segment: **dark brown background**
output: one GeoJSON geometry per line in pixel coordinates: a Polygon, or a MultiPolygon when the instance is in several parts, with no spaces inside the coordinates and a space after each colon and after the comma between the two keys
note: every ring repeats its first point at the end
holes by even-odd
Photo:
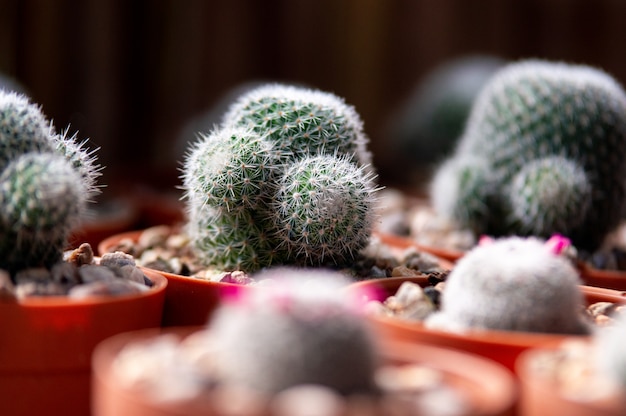
{"type": "Polygon", "coordinates": [[[385,140],[384,123],[422,76],[436,65],[457,56],[476,53],[492,54],[509,60],[536,57],[586,63],[603,68],[625,84],[626,80],[626,2],[619,0],[197,0],[0,0],[0,72],[17,78],[59,128],[69,124],[95,146],[100,146],[100,160],[107,167],[104,179],[114,191],[124,173],[134,173],[131,180],[166,188],[177,185],[179,155],[175,149],[176,138],[186,120],[211,106],[232,87],[244,81],[263,79],[300,82],[339,94],[356,107],[364,119],[382,184],[393,183],[394,175],[401,173],[385,140]]]}

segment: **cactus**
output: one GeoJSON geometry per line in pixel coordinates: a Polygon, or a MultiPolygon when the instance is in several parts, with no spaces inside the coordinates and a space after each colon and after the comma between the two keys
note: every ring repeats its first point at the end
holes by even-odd
{"type": "Polygon", "coordinates": [[[445,288],[442,294],[440,311],[428,317],[425,322],[428,327],[462,331],[472,328],[549,333],[582,334],[589,332],[588,326],[582,317],[581,310],[584,304],[578,274],[571,261],[559,252],[564,249],[560,236],[545,243],[535,238],[508,237],[488,242],[469,251],[457,264],[447,278],[445,288]]]}
{"type": "Polygon", "coordinates": [[[419,168],[423,169],[425,164],[431,165],[453,150],[455,142],[462,132],[473,102],[483,86],[495,72],[503,66],[505,62],[494,56],[471,55],[448,61],[436,67],[422,79],[390,119],[388,129],[389,139],[392,144],[394,159],[404,161],[402,172],[406,167],[410,169],[419,168]]]}
{"type": "Polygon", "coordinates": [[[274,84],[265,84],[243,95],[229,108],[223,119],[223,126],[241,126],[250,128],[274,142],[278,148],[284,150],[286,155],[293,160],[306,156],[320,153],[346,155],[362,166],[371,166],[371,155],[367,149],[368,139],[363,130],[363,122],[353,107],[345,103],[343,99],[331,93],[288,85],[274,84]]]}
{"type": "Polygon", "coordinates": [[[54,151],[49,137],[50,125],[40,107],[30,102],[26,96],[13,92],[0,91],[0,171],[4,170],[8,163],[24,153],[31,152],[37,152],[54,151]]]}
{"type": "Polygon", "coordinates": [[[0,236],[0,266],[14,273],[25,267],[49,267],[61,259],[70,231],[79,221],[86,210],[86,202],[99,191],[95,181],[100,174],[100,167],[96,164],[93,152],[87,151],[84,144],[76,142],[76,135],[67,138],[67,130],[61,134],[57,134],[52,124],[48,122],[40,107],[30,102],[29,98],[14,92],[0,91],[0,236]]]}
{"type": "Polygon", "coordinates": [[[77,138],[77,132],[68,137],[69,127],[57,135],[53,130],[50,135],[56,152],[62,155],[69,161],[73,168],[79,172],[82,178],[83,184],[88,200],[92,200],[96,195],[100,193],[100,189],[97,184],[97,180],[101,175],[102,168],[96,161],[95,153],[98,149],[90,150],[86,149],[86,141],[79,142],[77,138]]]}
{"type": "Polygon", "coordinates": [[[280,156],[275,150],[272,144],[252,131],[240,128],[214,130],[210,135],[201,135],[201,140],[194,145],[185,163],[183,178],[183,183],[190,201],[229,211],[241,206],[255,209],[263,198],[272,192],[273,177],[280,168],[280,156]]]}
{"type": "Polygon", "coordinates": [[[540,235],[548,228],[567,233],[582,223],[589,212],[592,193],[588,178],[581,166],[565,158],[557,156],[533,160],[517,172],[512,179],[507,202],[510,207],[511,218],[508,222],[519,221],[517,228],[525,233],[540,235]],[[550,224],[547,228],[545,223],[550,224]]]}
{"type": "MultiPolygon", "coordinates": [[[[495,188],[495,197],[485,201],[491,221],[484,223],[484,212],[468,213],[469,222],[482,223],[478,228],[481,232],[497,235],[515,234],[547,237],[553,233],[564,233],[581,249],[593,251],[600,245],[608,233],[617,226],[626,207],[626,184],[622,179],[626,173],[626,95],[620,85],[611,77],[600,70],[586,66],[530,60],[507,65],[494,75],[476,99],[465,130],[451,159],[473,155],[485,161],[484,171],[489,173],[489,181],[495,188]],[[548,212],[544,218],[519,218],[518,215],[527,215],[525,208],[512,213],[509,203],[513,178],[528,164],[535,160],[559,156],[568,160],[569,164],[559,163],[557,167],[576,165],[573,169],[580,173],[584,172],[586,179],[577,182],[585,188],[568,192],[572,199],[561,200],[560,212],[566,212],[572,222],[566,221],[555,211],[548,212]],[[580,203],[580,195],[590,194],[590,205],[580,203]],[[498,217],[505,221],[493,221],[498,217]]],[[[557,206],[558,202],[544,202],[530,202],[536,206],[557,206]]],[[[463,200],[445,204],[449,206],[464,206],[463,200]]],[[[463,226],[467,225],[468,219],[453,217],[463,226]]],[[[434,187],[432,193],[444,192],[434,187]]],[[[564,173],[553,173],[558,177],[563,177],[564,173]]]]}
{"type": "Polygon", "coordinates": [[[358,251],[365,247],[368,241],[373,223],[372,208],[375,189],[370,175],[362,168],[352,163],[345,157],[337,157],[329,155],[305,157],[289,166],[280,180],[278,192],[270,208],[274,214],[273,222],[278,233],[278,241],[287,248],[291,257],[304,259],[307,264],[317,265],[329,260],[336,265],[353,259],[358,251]]]}
{"type": "Polygon", "coordinates": [[[218,379],[227,385],[231,383],[268,394],[273,394],[294,386],[305,384],[317,384],[331,388],[342,394],[365,393],[374,391],[374,373],[377,365],[376,352],[372,337],[356,304],[351,302],[342,289],[349,281],[341,274],[324,270],[276,268],[258,275],[270,281],[260,290],[244,291],[234,301],[226,302],[217,310],[209,324],[211,338],[215,343],[214,354],[218,379]]]}
{"type": "Polygon", "coordinates": [[[198,260],[203,264],[228,271],[241,270],[252,272],[280,261],[283,255],[275,246],[267,228],[260,219],[255,217],[252,211],[241,208],[231,211],[220,210],[209,206],[205,206],[189,215],[189,221],[187,225],[187,233],[192,241],[198,260]]]}
{"type": "MultiPolygon", "coordinates": [[[[263,267],[281,264],[342,266],[366,245],[372,228],[374,176],[370,165],[357,165],[355,154],[345,154],[336,148],[331,154],[316,153],[329,150],[326,133],[311,134],[306,140],[309,151],[296,150],[290,145],[278,143],[262,121],[259,126],[246,122],[244,127],[229,122],[207,135],[200,134],[200,139],[192,145],[185,161],[182,178],[187,206],[188,220],[187,231],[203,264],[231,271],[238,270],[253,272],[263,267]]],[[[314,124],[347,132],[355,134],[361,125],[354,120],[344,123],[348,118],[333,110],[326,109],[343,102],[324,93],[293,87],[272,86],[259,88],[243,97],[257,97],[268,91],[288,93],[291,107],[317,100],[320,113],[297,124],[298,128],[314,124]]],[[[355,150],[365,143],[355,138],[343,151],[355,150]]],[[[230,119],[244,100],[241,98],[231,109],[230,119]]]]}
{"type": "Polygon", "coordinates": [[[49,267],[60,260],[69,233],[85,208],[87,194],[81,177],[62,156],[51,153],[29,153],[21,156],[7,166],[0,177],[0,226],[2,237],[0,241],[0,267],[13,272],[28,267],[49,267]]]}

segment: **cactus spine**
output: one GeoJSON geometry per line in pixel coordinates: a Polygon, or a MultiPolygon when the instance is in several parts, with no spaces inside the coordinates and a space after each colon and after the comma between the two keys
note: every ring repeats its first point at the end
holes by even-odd
{"type": "Polygon", "coordinates": [[[305,157],[289,166],[280,180],[276,197],[273,203],[274,221],[280,243],[286,247],[293,258],[304,258],[308,264],[321,264],[329,260],[336,264],[341,264],[353,258],[367,244],[373,223],[372,211],[374,187],[371,177],[363,169],[352,163],[348,159],[327,155],[305,157]]]}
{"type": "MultiPolygon", "coordinates": [[[[586,66],[542,61],[523,61],[505,66],[491,78],[474,103],[467,125],[452,159],[473,157],[481,160],[489,176],[488,181],[493,187],[493,197],[485,201],[487,212],[467,212],[467,219],[457,216],[454,211],[441,214],[451,216],[463,226],[475,223],[475,232],[497,235],[515,234],[547,237],[555,232],[567,235],[577,247],[592,251],[600,245],[605,237],[619,222],[626,206],[626,184],[622,179],[626,173],[626,95],[620,85],[609,75],[597,69],[586,66]],[[541,211],[548,209],[544,217],[534,216],[530,210],[511,206],[520,199],[512,195],[520,184],[515,184],[515,177],[526,165],[536,160],[556,157],[565,159],[569,162],[552,163],[552,169],[574,170],[577,189],[570,189],[561,201],[546,201],[545,188],[536,187],[540,194],[532,196],[528,187],[524,197],[531,206],[541,207],[541,211]],[[588,196],[589,204],[580,202],[588,196]],[[504,218],[500,222],[493,218],[504,218]]],[[[433,185],[433,198],[454,200],[440,202],[440,206],[455,207],[467,205],[457,194],[447,195],[433,185]]],[[[565,173],[553,172],[552,177],[564,179],[565,173]]]]}
{"type": "Polygon", "coordinates": [[[363,130],[363,122],[353,107],[346,104],[344,100],[333,94],[294,86],[277,84],[267,84],[254,89],[240,97],[229,109],[224,116],[223,126],[241,126],[251,128],[261,135],[267,135],[290,159],[295,160],[301,157],[320,153],[346,155],[361,165],[371,165],[371,155],[366,148],[369,140],[363,130]]]}

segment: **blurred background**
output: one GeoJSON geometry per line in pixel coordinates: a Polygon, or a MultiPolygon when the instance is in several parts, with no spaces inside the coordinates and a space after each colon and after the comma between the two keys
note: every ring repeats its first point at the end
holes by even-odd
{"type": "MultiPolygon", "coordinates": [[[[70,131],[78,131],[81,138],[90,138],[90,147],[100,147],[99,159],[106,167],[102,181],[108,184],[107,193],[131,183],[142,183],[159,189],[172,190],[179,184],[178,170],[192,123],[215,123],[233,93],[253,83],[267,81],[295,82],[336,93],[354,105],[364,120],[382,185],[413,186],[420,179],[411,172],[411,155],[393,140],[392,127],[418,87],[434,69],[457,58],[474,55],[488,56],[507,61],[533,57],[582,63],[599,67],[626,83],[626,58],[623,47],[626,36],[626,2],[617,0],[197,0],[0,0],[0,72],[18,82],[59,129],[70,125],[70,131]]],[[[441,156],[424,154],[414,160],[426,168],[441,156]]]]}

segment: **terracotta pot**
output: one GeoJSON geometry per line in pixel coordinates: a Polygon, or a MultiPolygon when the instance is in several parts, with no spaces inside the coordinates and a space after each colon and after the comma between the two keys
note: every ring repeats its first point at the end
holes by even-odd
{"type": "MultiPolygon", "coordinates": [[[[228,283],[215,282],[159,271],[167,278],[168,282],[164,305],[162,326],[181,326],[202,325],[206,323],[215,309],[219,304],[222,296],[249,289],[247,286],[228,283]]],[[[103,254],[108,252],[110,248],[116,245],[123,239],[129,239],[136,242],[143,231],[137,230],[113,235],[103,240],[98,246],[98,253],[103,254]]]]}
{"type": "MultiPolygon", "coordinates": [[[[385,342],[380,349],[383,362],[391,364],[418,363],[433,368],[442,372],[445,382],[467,399],[471,407],[464,415],[513,415],[518,399],[517,385],[509,372],[501,366],[489,360],[470,354],[438,347],[400,342],[385,342]]],[[[106,340],[97,347],[93,357],[93,416],[121,416],[140,415],[144,416],[203,415],[211,415],[220,416],[226,414],[216,409],[215,401],[206,396],[197,399],[165,403],[156,402],[139,389],[133,390],[124,387],[116,377],[111,364],[121,349],[129,343],[154,337],[162,333],[174,332],[184,336],[196,331],[198,327],[168,328],[161,331],[137,331],[116,336],[106,340]]],[[[270,411],[259,411],[258,415],[271,416],[270,411]]]]}
{"type": "MultiPolygon", "coordinates": [[[[460,334],[425,328],[421,323],[405,321],[397,318],[371,315],[368,318],[374,329],[380,334],[381,338],[417,342],[453,348],[477,354],[491,359],[502,364],[510,370],[515,372],[515,361],[518,355],[524,350],[554,343],[563,339],[565,335],[492,330],[475,331],[465,334],[460,334]]],[[[394,294],[403,282],[410,281],[417,283],[424,287],[429,285],[427,278],[423,277],[407,278],[393,278],[375,279],[358,282],[351,285],[349,290],[357,290],[361,293],[374,293],[373,298],[377,296],[377,300],[383,300],[390,295],[394,294]]],[[[618,291],[588,286],[580,286],[588,304],[603,301],[621,303],[626,303],[626,294],[618,291]]]]}
{"type": "Polygon", "coordinates": [[[105,339],[121,332],[156,327],[160,324],[167,280],[160,274],[153,272],[146,272],[156,285],[143,294],[115,297],[95,297],[83,300],[70,300],[65,297],[32,297],[19,302],[0,302],[0,400],[3,416],[16,415],[89,415],[91,356],[97,344],[105,339]]]}
{"type": "Polygon", "coordinates": [[[573,397],[569,397],[560,393],[559,388],[554,381],[532,369],[532,364],[540,355],[558,349],[558,344],[542,348],[533,348],[521,353],[516,362],[516,371],[518,375],[520,386],[520,397],[519,416],[548,415],[589,416],[617,416],[626,414],[626,398],[624,394],[614,393],[601,398],[588,400],[578,400],[573,397]]]}

